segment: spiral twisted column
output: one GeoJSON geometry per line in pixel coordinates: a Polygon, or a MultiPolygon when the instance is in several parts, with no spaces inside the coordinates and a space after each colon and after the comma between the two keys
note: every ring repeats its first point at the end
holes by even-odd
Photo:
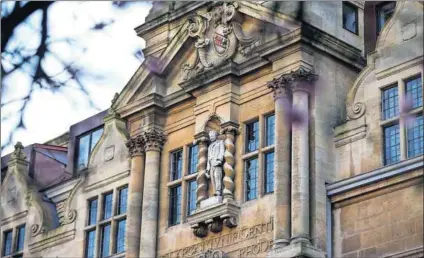
{"type": "Polygon", "coordinates": [[[197,168],[198,174],[196,179],[197,183],[197,205],[199,206],[201,201],[207,199],[208,197],[208,182],[206,176],[207,158],[208,146],[209,138],[203,133],[200,134],[196,136],[197,139],[193,143],[198,145],[198,163],[197,168]]]}
{"type": "Polygon", "coordinates": [[[126,257],[139,257],[140,241],[141,221],[143,190],[144,172],[145,144],[142,136],[140,135],[130,139],[126,143],[131,159],[131,166],[129,183],[129,187],[128,200],[129,198],[128,207],[126,237],[126,257]]]}
{"type": "Polygon", "coordinates": [[[238,132],[238,126],[232,123],[228,124],[228,125],[224,124],[222,125],[223,129],[222,132],[225,136],[225,142],[224,140],[225,149],[224,156],[225,162],[223,166],[224,174],[223,182],[224,186],[223,193],[224,201],[229,201],[234,200],[234,188],[235,188],[234,184],[235,170],[234,172],[235,158],[234,156],[235,152],[235,137],[238,132]]]}

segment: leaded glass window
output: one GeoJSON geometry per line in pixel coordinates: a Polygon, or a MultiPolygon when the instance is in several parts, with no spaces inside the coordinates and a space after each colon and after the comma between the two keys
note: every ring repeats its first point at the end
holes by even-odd
{"type": "Polygon", "coordinates": [[[128,187],[124,187],[119,190],[118,197],[118,203],[117,212],[118,214],[122,214],[127,212],[127,205],[128,191],[128,187]]]}
{"type": "Polygon", "coordinates": [[[388,165],[399,161],[400,159],[400,147],[399,126],[400,125],[396,124],[394,125],[388,126],[384,128],[384,155],[385,165],[388,165]]]}
{"type": "Polygon", "coordinates": [[[18,252],[23,251],[24,247],[25,235],[25,225],[22,225],[17,228],[17,235],[16,246],[16,250],[14,251],[18,252]]]}
{"type": "Polygon", "coordinates": [[[110,224],[106,224],[101,227],[101,244],[100,253],[100,257],[106,257],[110,255],[110,228],[111,230],[110,224]]]}
{"type": "Polygon", "coordinates": [[[259,123],[260,122],[256,121],[246,125],[246,152],[251,152],[257,150],[259,146],[259,123]]]}
{"type": "Polygon", "coordinates": [[[422,115],[415,117],[415,118],[412,125],[411,126],[407,128],[407,141],[408,157],[414,157],[420,155],[424,153],[424,130],[423,119],[423,115],[422,115]]]}
{"type": "Polygon", "coordinates": [[[357,7],[347,2],[343,2],[342,13],[343,11],[343,28],[353,33],[357,34],[358,32],[358,11],[357,7]]]}
{"type": "Polygon", "coordinates": [[[108,193],[103,196],[103,219],[107,219],[111,217],[112,215],[112,203],[113,197],[112,193],[108,193]]]}
{"type": "Polygon", "coordinates": [[[188,189],[188,196],[187,201],[188,199],[187,207],[187,211],[188,215],[190,215],[194,213],[196,209],[196,196],[197,182],[194,180],[193,180],[189,182],[188,189]]]}
{"type": "Polygon", "coordinates": [[[96,199],[92,199],[94,200],[90,200],[89,203],[88,225],[91,225],[96,224],[97,220],[97,214],[98,204],[98,200],[96,199]]]}
{"type": "Polygon", "coordinates": [[[193,145],[189,147],[189,163],[188,174],[193,174],[197,172],[198,154],[198,147],[197,145],[193,145]]]}
{"type": "Polygon", "coordinates": [[[125,250],[125,236],[126,224],[126,220],[122,220],[117,223],[116,240],[116,253],[124,252],[125,250]]]}
{"type": "Polygon", "coordinates": [[[11,230],[3,233],[3,256],[7,256],[11,254],[12,250],[12,230],[11,230]]]}
{"type": "Polygon", "coordinates": [[[95,256],[95,230],[91,230],[86,233],[86,243],[85,254],[86,258],[94,258],[95,256]]]}
{"type": "Polygon", "coordinates": [[[422,81],[420,76],[407,80],[406,83],[406,90],[407,96],[411,98],[412,104],[412,108],[416,109],[414,108],[422,107],[423,105],[422,85],[422,81]]]}
{"type": "Polygon", "coordinates": [[[77,170],[81,170],[86,168],[88,165],[89,157],[95,146],[99,140],[103,132],[103,128],[101,128],[92,131],[84,135],[79,137],[78,140],[77,147],[78,145],[77,154],[77,165],[76,163],[77,170]]]}
{"type": "Polygon", "coordinates": [[[383,90],[382,95],[382,116],[384,120],[392,118],[398,115],[399,113],[399,105],[398,92],[398,88],[399,87],[395,86],[383,90]]]}
{"type": "Polygon", "coordinates": [[[275,117],[274,115],[270,115],[266,117],[266,139],[265,137],[266,146],[269,146],[274,144],[275,142],[275,117]]]}
{"type": "Polygon", "coordinates": [[[181,219],[181,185],[179,185],[174,187],[170,188],[170,202],[169,221],[169,225],[175,225],[180,223],[181,219]]]}
{"type": "Polygon", "coordinates": [[[171,176],[170,174],[171,181],[177,180],[177,179],[181,178],[182,174],[182,150],[179,150],[172,153],[171,154],[171,176]]]}
{"type": "Polygon", "coordinates": [[[258,169],[257,158],[256,158],[245,161],[245,187],[246,187],[245,191],[246,199],[247,201],[252,200],[257,198],[257,189],[258,169]]]}
{"type": "Polygon", "coordinates": [[[274,191],[274,152],[270,152],[270,153],[265,154],[265,193],[270,193],[274,191]]]}

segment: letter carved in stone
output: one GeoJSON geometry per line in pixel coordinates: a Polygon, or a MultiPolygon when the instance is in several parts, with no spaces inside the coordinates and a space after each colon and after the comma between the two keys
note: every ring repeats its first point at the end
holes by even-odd
{"type": "Polygon", "coordinates": [[[226,258],[228,257],[227,254],[220,250],[207,250],[207,251],[199,255],[197,258],[226,258]]]}

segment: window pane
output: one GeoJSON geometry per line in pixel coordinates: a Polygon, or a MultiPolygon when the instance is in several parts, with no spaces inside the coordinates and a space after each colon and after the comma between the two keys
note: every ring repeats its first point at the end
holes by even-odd
{"type": "Polygon", "coordinates": [[[125,236],[126,220],[122,220],[118,222],[116,236],[116,251],[117,253],[124,252],[125,250],[125,236]]]}
{"type": "Polygon", "coordinates": [[[422,84],[421,78],[419,77],[407,81],[406,84],[406,88],[407,96],[409,96],[411,98],[412,102],[412,108],[417,108],[423,106],[422,84]]]}
{"type": "Polygon", "coordinates": [[[170,188],[170,206],[169,219],[169,223],[170,225],[174,225],[180,223],[181,215],[181,186],[177,186],[177,187],[170,188]]]}
{"type": "Polygon", "coordinates": [[[259,122],[257,121],[251,123],[246,125],[246,152],[251,152],[257,150],[259,145],[259,122]]]}
{"type": "Polygon", "coordinates": [[[408,150],[408,157],[414,157],[420,155],[424,153],[424,130],[423,117],[422,115],[417,117],[416,118],[414,122],[411,126],[407,128],[408,146],[407,144],[408,150]]]}
{"type": "Polygon", "coordinates": [[[86,258],[94,258],[95,256],[95,230],[91,230],[93,231],[88,231],[86,234],[86,247],[85,254],[86,258]]]}
{"type": "Polygon", "coordinates": [[[257,195],[257,168],[258,170],[257,158],[253,159],[252,159],[245,162],[245,171],[246,171],[245,175],[246,195],[246,200],[249,200],[256,199],[257,195]]]}
{"type": "Polygon", "coordinates": [[[99,140],[103,132],[103,128],[97,130],[93,132],[92,133],[91,143],[90,154],[99,140]]]}
{"type": "Polygon", "coordinates": [[[382,95],[382,116],[384,120],[387,119],[397,116],[399,113],[399,107],[398,102],[399,104],[398,95],[398,88],[396,87],[393,87],[383,90],[382,95]]]}
{"type": "Polygon", "coordinates": [[[181,178],[182,172],[182,150],[178,150],[180,151],[173,152],[171,155],[171,181],[177,180],[177,179],[181,178]]]}
{"type": "Polygon", "coordinates": [[[79,139],[77,159],[77,169],[80,170],[86,168],[88,164],[89,151],[90,135],[87,135],[79,139]]]}
{"type": "Polygon", "coordinates": [[[269,115],[271,116],[266,117],[266,146],[273,145],[275,140],[275,116],[273,115],[269,115]]]}
{"type": "Polygon", "coordinates": [[[189,182],[188,193],[188,203],[187,207],[188,215],[190,215],[194,213],[196,209],[196,196],[197,182],[194,180],[189,182]]]}
{"type": "Polygon", "coordinates": [[[379,33],[382,29],[387,21],[389,20],[393,13],[395,8],[395,2],[387,2],[377,7],[377,33],[379,33]]]}
{"type": "Polygon", "coordinates": [[[395,125],[384,128],[384,140],[385,138],[384,147],[384,154],[385,165],[391,164],[399,161],[400,159],[400,151],[399,130],[399,125],[397,124],[395,125]]]}
{"type": "Polygon", "coordinates": [[[12,231],[6,231],[8,232],[4,232],[3,237],[3,256],[6,256],[11,254],[12,250],[12,231]]]}
{"type": "Polygon", "coordinates": [[[100,253],[101,251],[100,257],[106,257],[110,255],[110,224],[108,224],[101,227],[101,246],[100,253]]]}
{"type": "Polygon", "coordinates": [[[88,225],[92,225],[96,223],[97,219],[97,216],[98,200],[96,199],[89,201],[89,214],[88,225]]]}
{"type": "Polygon", "coordinates": [[[127,212],[127,203],[128,191],[128,187],[126,187],[119,190],[118,207],[118,214],[123,214],[127,212]]]}
{"type": "Polygon", "coordinates": [[[23,226],[18,227],[17,232],[16,248],[16,252],[23,251],[24,247],[25,235],[25,225],[21,225],[23,226]]]}
{"type": "Polygon", "coordinates": [[[189,153],[189,169],[188,173],[191,174],[195,173],[197,172],[198,154],[198,146],[196,145],[192,145],[194,146],[190,146],[189,153]]]}
{"type": "Polygon", "coordinates": [[[356,34],[357,32],[357,8],[347,3],[343,3],[343,28],[344,28],[356,34]]]}
{"type": "Polygon", "coordinates": [[[111,217],[112,215],[112,193],[110,193],[103,196],[103,219],[107,219],[111,217]]]}
{"type": "Polygon", "coordinates": [[[270,152],[272,153],[267,153],[265,156],[265,193],[269,193],[274,191],[274,152],[270,152]]]}

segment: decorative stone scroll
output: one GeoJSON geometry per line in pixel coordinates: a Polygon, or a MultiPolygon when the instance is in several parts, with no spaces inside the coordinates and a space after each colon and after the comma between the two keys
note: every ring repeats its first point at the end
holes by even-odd
{"type": "Polygon", "coordinates": [[[255,37],[245,36],[241,26],[241,16],[237,11],[238,7],[238,3],[234,2],[217,3],[209,12],[202,14],[197,14],[189,19],[188,35],[196,39],[194,45],[197,50],[193,63],[188,63],[183,66],[184,81],[192,78],[206,70],[214,68],[226,62],[235,55],[237,51],[244,56],[250,55],[255,47],[259,45],[259,38],[255,37]]]}

